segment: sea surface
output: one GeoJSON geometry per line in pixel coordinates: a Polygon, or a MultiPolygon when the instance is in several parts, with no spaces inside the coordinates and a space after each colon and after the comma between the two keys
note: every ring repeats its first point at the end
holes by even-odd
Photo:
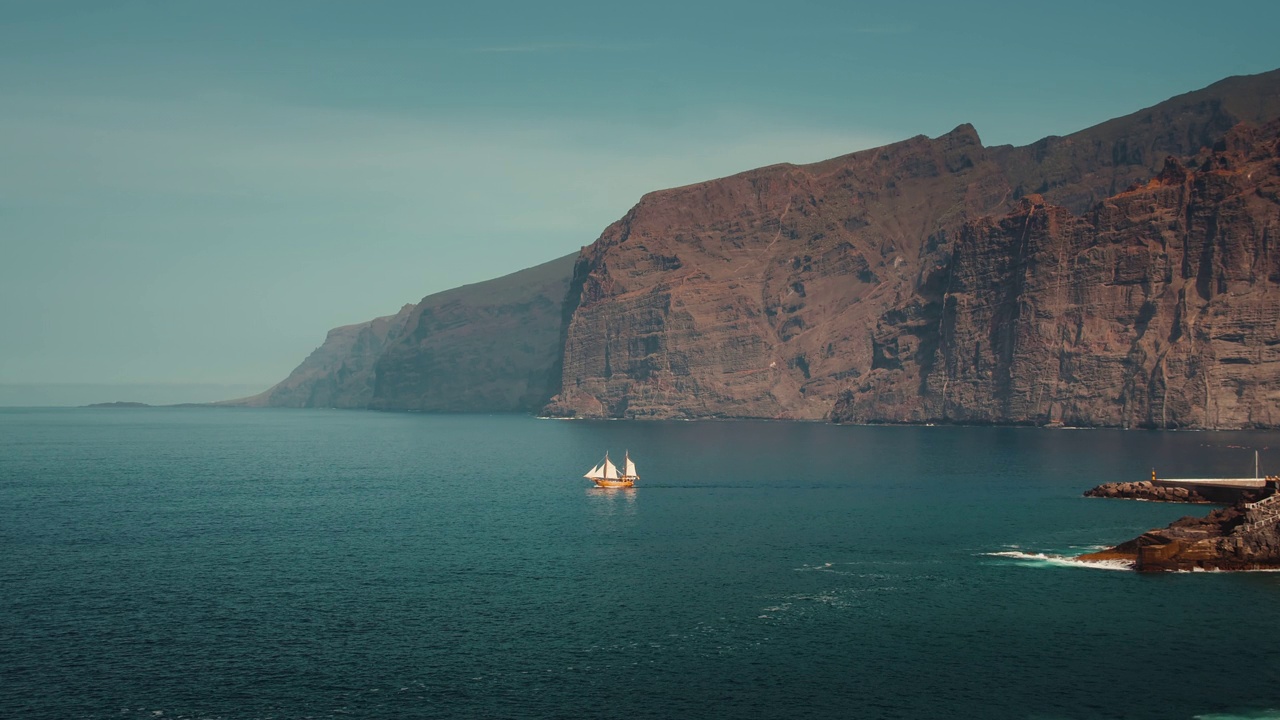
{"type": "Polygon", "coordinates": [[[1280,717],[1280,573],[1148,575],[1079,566],[1063,559],[1209,508],[1081,498],[1082,491],[1100,482],[1145,479],[1153,466],[1168,476],[1249,475],[1257,447],[1266,473],[1280,468],[1280,434],[937,427],[861,427],[755,422],[564,422],[517,416],[416,415],[347,411],[159,409],[0,409],[0,718],[34,718],[1121,718],[1280,717]],[[582,476],[608,449],[615,460],[629,449],[643,478],[636,490],[594,490],[582,476]]]}

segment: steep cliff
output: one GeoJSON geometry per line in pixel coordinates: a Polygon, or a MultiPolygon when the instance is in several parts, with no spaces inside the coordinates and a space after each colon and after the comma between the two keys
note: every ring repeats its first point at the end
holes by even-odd
{"type": "Polygon", "coordinates": [[[390,340],[399,335],[414,306],[407,303],[397,314],[377,318],[367,322],[335,328],[329,331],[323,344],[311,353],[286,379],[259,395],[219,404],[256,407],[280,407],[365,408],[373,396],[374,382],[374,365],[390,340]]]}
{"type": "Polygon", "coordinates": [[[364,408],[396,410],[502,412],[536,410],[555,393],[559,380],[561,310],[576,253],[500,278],[429,295],[416,305],[405,305],[397,314],[330,330],[325,341],[283,381],[260,395],[221,404],[242,406],[364,408]]]}
{"type": "Polygon", "coordinates": [[[777,165],[714,181],[649,194],[582,253],[569,291],[561,392],[545,409],[549,414],[584,417],[756,417],[881,422],[1078,422],[1082,424],[1269,425],[1280,420],[1262,374],[1247,382],[1233,369],[1204,384],[1205,341],[1188,322],[1222,342],[1224,322],[1203,322],[1239,310],[1256,328],[1237,327],[1251,348],[1268,326],[1266,273],[1240,277],[1238,264],[1215,271],[1222,262],[1268,261],[1270,250],[1237,252],[1235,238],[1212,229],[1238,202],[1248,206],[1235,232],[1252,232],[1257,249],[1269,243],[1267,200],[1241,201],[1248,173],[1204,182],[1161,180],[1154,199],[1121,197],[1092,211],[1094,201],[1158,172],[1167,154],[1192,155],[1242,120],[1257,122],[1280,116],[1280,71],[1223,82],[1064,138],[1049,138],[1024,148],[985,148],[969,125],[933,140],[923,137],[806,166],[777,165]],[[1234,289],[1188,298],[1175,322],[1162,305],[1129,304],[1147,279],[1132,246],[1157,217],[1187,209],[1187,249],[1166,253],[1165,268],[1230,283],[1234,289]],[[1009,309],[1052,290],[1063,307],[1072,302],[1101,320],[1081,323],[1082,341],[1071,348],[1072,370],[1055,376],[1059,395],[1045,395],[1049,340],[1063,328],[1034,320],[1041,307],[1013,315],[1009,309]],[[1140,348],[1152,358],[1134,365],[1130,335],[1156,321],[1190,336],[1171,354],[1150,336],[1140,348]],[[1026,279],[1025,243],[1036,242],[1035,274],[1026,279]],[[1087,250],[1102,237],[1117,250],[1087,250]],[[1046,336],[1018,330],[1019,317],[1046,336]],[[1139,217],[1141,202],[1165,203],[1139,217]],[[1127,373],[1139,365],[1148,373],[1136,379],[1127,373]]]}
{"type": "Polygon", "coordinates": [[[938,139],[918,138],[808,166],[774,166],[715,181],[650,194],[586,250],[574,278],[564,354],[563,390],[548,410],[554,414],[619,417],[779,417],[817,420],[828,414],[835,392],[872,365],[874,349],[866,340],[876,320],[917,286],[919,269],[937,254],[935,241],[970,217],[1004,209],[1010,190],[971,127],[965,125],[938,139]]]}
{"type": "Polygon", "coordinates": [[[874,422],[955,422],[1229,428],[1280,426],[1277,311],[1275,125],[1256,128],[1280,116],[1280,71],[1228,80],[1065,137],[1050,137],[1025,147],[985,147],[968,124],[936,139],[920,137],[810,165],[779,165],[649,195],[578,254],[502,278],[433,295],[394,316],[336,330],[287,380],[245,404],[435,411],[523,411],[582,417],[749,417],[874,422]]]}
{"type": "Polygon", "coordinates": [[[984,218],[963,226],[949,261],[917,295],[920,305],[939,311],[937,321],[925,325],[886,318],[879,329],[889,346],[905,337],[931,350],[873,370],[842,395],[831,414],[835,420],[882,422],[933,421],[1202,428],[1277,427],[1280,421],[1280,251],[1275,248],[1280,212],[1280,122],[1261,129],[1239,126],[1189,170],[1171,157],[1157,178],[1104,201],[1083,217],[1031,195],[1015,211],[999,219],[984,218]]]}
{"type": "Polygon", "coordinates": [[[536,411],[558,388],[563,303],[577,255],[570,255],[500,278],[427,296],[409,313],[402,332],[390,341],[376,361],[374,388],[368,407],[385,410],[464,412],[536,411]]]}

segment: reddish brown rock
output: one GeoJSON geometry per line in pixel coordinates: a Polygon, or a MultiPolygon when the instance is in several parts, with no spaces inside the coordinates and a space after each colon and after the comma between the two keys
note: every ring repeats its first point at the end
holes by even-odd
{"type": "MultiPolygon", "coordinates": [[[[592,417],[758,417],[870,422],[974,422],[1221,427],[1272,426],[1280,420],[1275,392],[1266,388],[1271,371],[1272,300],[1269,179],[1238,168],[1185,169],[1165,156],[1193,154],[1240,120],[1265,120],[1280,114],[1280,71],[1228,81],[1064,138],[1049,138],[1026,148],[984,148],[969,125],[932,140],[923,137],[807,166],[781,165],[647,196],[582,254],[569,295],[561,392],[546,409],[549,414],[592,417]],[[1157,175],[1157,179],[1089,210],[1091,202],[1157,175]]],[[[1263,148],[1245,132],[1211,161],[1229,164],[1263,148]]]]}
{"type": "Polygon", "coordinates": [[[922,330],[917,323],[881,322],[883,343],[902,337],[920,338],[937,351],[917,354],[908,362],[872,370],[839,398],[832,417],[841,421],[906,422],[924,419],[939,422],[1093,425],[1172,428],[1244,428],[1280,426],[1280,253],[1274,246],[1280,225],[1280,123],[1260,129],[1240,126],[1188,169],[1170,157],[1157,178],[1106,200],[1081,218],[1036,196],[1024,197],[1015,211],[999,219],[981,219],[963,226],[949,264],[935,286],[918,292],[921,306],[939,308],[937,325],[922,330]]]}
{"type": "Polygon", "coordinates": [[[1278,358],[1275,129],[1227,131],[1242,121],[1260,123],[1280,116],[1280,71],[1227,80],[1081,132],[1020,147],[985,148],[967,124],[937,139],[922,137],[810,165],[779,165],[648,195],[576,259],[566,258],[501,279],[433,295],[411,310],[336,333],[287,380],[251,403],[460,411],[530,410],[545,405],[549,414],[586,417],[756,417],[867,422],[960,422],[1185,427],[1274,427],[1280,424],[1278,358]]]}
{"type": "Polygon", "coordinates": [[[1203,518],[1185,517],[1162,529],[1151,530],[1136,538],[1109,549],[1079,557],[1081,561],[1125,559],[1134,563],[1134,568],[1141,572],[1213,570],[1230,571],[1280,569],[1280,528],[1274,507],[1254,507],[1242,502],[1216,511],[1203,518]]]}
{"type": "Polygon", "coordinates": [[[601,417],[753,417],[822,419],[837,391],[873,364],[875,349],[869,342],[876,318],[902,302],[919,280],[919,267],[934,262],[938,248],[921,240],[968,217],[1003,208],[1009,191],[971,127],[963,126],[938,139],[919,138],[809,166],[775,166],[719,180],[650,194],[585,250],[571,289],[572,316],[565,335],[563,390],[547,411],[553,414],[601,417]]]}

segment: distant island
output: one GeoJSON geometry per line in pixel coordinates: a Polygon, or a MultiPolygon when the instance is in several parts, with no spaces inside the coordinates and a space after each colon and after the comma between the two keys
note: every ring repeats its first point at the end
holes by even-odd
{"type": "Polygon", "coordinates": [[[161,405],[153,405],[140,402],[118,401],[114,402],[96,403],[86,405],[81,407],[88,408],[208,408],[220,406],[218,403],[181,403],[161,405]]]}
{"type": "Polygon", "coordinates": [[[148,408],[155,407],[147,403],[135,402],[117,401],[115,402],[93,403],[88,405],[82,406],[88,408],[148,408]]]}
{"type": "Polygon", "coordinates": [[[582,251],[509,276],[432,295],[391,315],[336,329],[288,378],[260,395],[223,404],[423,411],[529,412],[573,418],[759,418],[866,423],[941,423],[1092,427],[1241,429],[1280,426],[1280,255],[1271,248],[1280,219],[1280,81],[1279,70],[1227,80],[1064,137],[1050,136],[1024,147],[984,146],[973,126],[962,125],[936,139],[923,136],[809,165],[782,164],[647,195],[582,251]]]}

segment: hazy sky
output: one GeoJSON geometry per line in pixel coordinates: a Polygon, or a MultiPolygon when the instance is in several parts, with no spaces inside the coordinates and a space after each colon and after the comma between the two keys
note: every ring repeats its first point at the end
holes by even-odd
{"type": "Polygon", "coordinates": [[[971,121],[987,144],[1014,143],[1070,132],[1230,76],[1280,67],[1280,2],[859,3],[855,2],[392,2],[0,0],[0,383],[237,383],[265,387],[284,377],[333,327],[389,313],[430,293],[528,267],[588,245],[646,191],[694,182],[772,163],[814,161],[922,133],[934,136],[971,121]]]}

